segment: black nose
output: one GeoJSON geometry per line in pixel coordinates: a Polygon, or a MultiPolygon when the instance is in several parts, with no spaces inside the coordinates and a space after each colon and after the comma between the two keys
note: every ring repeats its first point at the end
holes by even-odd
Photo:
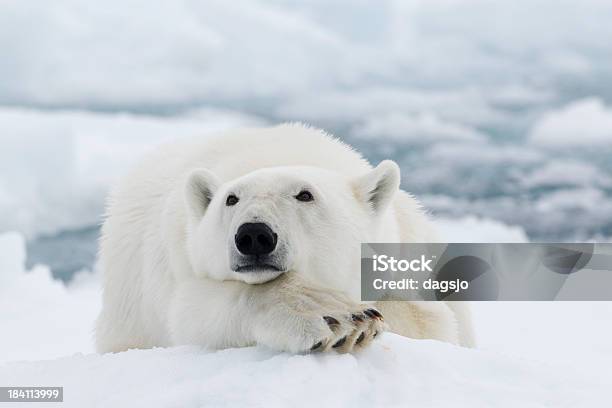
{"type": "Polygon", "coordinates": [[[277,243],[277,236],[272,229],[263,223],[246,223],[240,226],[235,237],[235,244],[240,253],[247,255],[265,255],[274,251],[277,243]]]}

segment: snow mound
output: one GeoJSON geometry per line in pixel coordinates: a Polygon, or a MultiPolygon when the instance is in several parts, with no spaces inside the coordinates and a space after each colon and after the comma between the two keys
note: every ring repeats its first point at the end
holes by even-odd
{"type": "Polygon", "coordinates": [[[517,360],[491,353],[464,349],[433,341],[417,341],[386,333],[382,338],[369,349],[355,355],[291,355],[260,348],[233,349],[211,352],[195,347],[131,351],[113,355],[78,355],[53,361],[10,363],[0,367],[0,383],[23,384],[51,384],[64,387],[65,407],[102,406],[125,407],[242,407],[246,406],[277,407],[293,406],[356,407],[400,406],[490,406],[503,407],[530,406],[582,406],[606,401],[602,384],[575,378],[570,371],[562,372],[546,365],[517,360]]]}
{"type": "Polygon", "coordinates": [[[180,116],[164,117],[128,114],[92,113],[81,111],[42,111],[0,107],[0,231],[17,230],[23,232],[30,238],[38,235],[97,223],[103,210],[104,200],[110,184],[134,164],[142,155],[161,143],[171,139],[202,136],[229,128],[260,123],[255,117],[226,111],[208,110],[193,111],[180,116]]]}
{"type": "Polygon", "coordinates": [[[529,137],[532,142],[540,145],[562,147],[581,146],[585,147],[594,146],[606,146],[612,149],[612,107],[606,106],[599,98],[589,98],[573,102],[558,110],[552,111],[544,115],[532,128],[529,137]]]}
{"type": "MultiPolygon", "coordinates": [[[[49,268],[45,266],[37,266],[27,272],[24,267],[26,255],[24,237],[17,233],[0,234],[0,325],[1,329],[0,342],[0,362],[10,360],[54,358],[80,352],[93,352],[92,336],[94,322],[100,307],[101,295],[98,282],[91,273],[84,271],[77,276],[72,284],[67,287],[61,282],[53,279],[49,268]]],[[[0,381],[4,385],[13,381],[0,381]]]]}

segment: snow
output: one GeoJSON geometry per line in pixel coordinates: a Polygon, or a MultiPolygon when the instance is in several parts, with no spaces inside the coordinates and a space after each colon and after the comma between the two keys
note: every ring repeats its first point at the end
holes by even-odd
{"type": "Polygon", "coordinates": [[[472,302],[475,323],[478,330],[479,349],[498,352],[516,358],[541,361],[575,373],[577,377],[593,375],[598,376],[610,386],[612,382],[608,369],[612,363],[612,334],[609,321],[612,311],[612,302],[583,302],[569,301],[567,302],[472,302]]]}
{"type": "MultiPolygon", "coordinates": [[[[93,353],[92,328],[101,303],[97,275],[83,270],[68,286],[52,279],[46,266],[38,266],[29,271],[24,268],[25,251],[23,237],[16,233],[0,234],[0,277],[4,278],[0,291],[0,326],[3,330],[0,340],[0,385],[49,385],[64,386],[65,407],[101,406],[196,407],[288,406],[353,406],[358,407],[391,406],[469,407],[478,406],[593,406],[605,404],[610,383],[608,367],[612,364],[612,345],[608,321],[612,310],[612,304],[600,302],[481,302],[474,305],[474,317],[479,337],[479,349],[467,349],[433,341],[417,341],[386,333],[370,348],[354,355],[292,355],[258,347],[212,351],[193,346],[146,350],[134,350],[118,354],[98,355],[93,353]]],[[[485,220],[467,219],[462,222],[473,241],[491,239],[521,239],[521,230],[485,220]]]]}
{"type": "Polygon", "coordinates": [[[41,105],[154,106],[183,105],[211,98],[230,99],[234,97],[267,96],[281,92],[297,92],[325,81],[335,63],[347,67],[351,58],[342,39],[318,25],[310,23],[298,14],[264,2],[237,1],[231,8],[223,2],[208,1],[201,3],[184,1],[148,8],[148,2],[140,0],[112,1],[105,4],[86,4],[73,0],[63,0],[52,6],[32,1],[3,1],[0,22],[0,46],[7,51],[6,60],[12,63],[3,65],[0,76],[15,79],[2,84],[0,103],[26,102],[41,105]],[[315,53],[322,58],[315,64],[307,56],[315,53]],[[273,46],[263,49],[256,46],[264,42],[273,46]],[[295,76],[304,77],[306,81],[295,81],[295,76]]]}
{"type": "Polygon", "coordinates": [[[20,278],[23,271],[23,267],[25,263],[26,255],[25,242],[24,238],[20,234],[13,232],[0,235],[0,254],[3,254],[0,258],[0,284],[4,286],[10,284],[15,280],[20,278]]]}
{"type": "Polygon", "coordinates": [[[65,407],[99,406],[128,407],[136,406],[161,407],[287,407],[337,406],[366,407],[399,406],[461,407],[488,406],[504,407],[569,406],[601,405],[606,401],[603,382],[578,376],[572,371],[559,371],[553,366],[510,358],[496,353],[463,349],[432,341],[415,341],[386,333],[372,348],[357,355],[297,355],[281,354],[261,348],[236,349],[212,352],[193,347],[131,351],[116,355],[78,355],[53,361],[10,363],[0,368],[0,383],[37,384],[60,384],[64,386],[65,407]]]}
{"type": "Polygon", "coordinates": [[[543,115],[533,127],[529,135],[531,142],[540,145],[552,147],[576,147],[589,148],[596,146],[612,147],[612,107],[607,106],[599,98],[590,98],[575,101],[557,110],[551,111],[543,115]]]}
{"type": "Polygon", "coordinates": [[[12,233],[0,234],[0,325],[2,332],[0,339],[0,362],[10,360],[30,360],[55,358],[79,352],[93,353],[93,323],[99,310],[101,299],[100,285],[92,274],[84,271],[67,287],[59,281],[52,279],[49,269],[44,266],[36,266],[30,271],[25,272],[25,242],[22,234],[12,233]]]}
{"type": "Polygon", "coordinates": [[[0,201],[0,231],[19,230],[31,238],[39,235],[98,223],[103,210],[104,201],[111,183],[124,173],[145,153],[161,143],[171,139],[202,136],[232,127],[261,124],[260,120],[251,116],[228,111],[210,110],[191,111],[179,116],[165,117],[119,113],[94,113],[82,111],[44,111],[15,108],[0,108],[0,201]]]}
{"type": "Polygon", "coordinates": [[[440,236],[444,238],[444,242],[475,242],[473,243],[485,242],[514,243],[529,242],[527,235],[524,230],[519,226],[510,226],[498,221],[489,219],[485,219],[473,216],[468,216],[462,218],[450,219],[442,217],[435,218],[436,227],[440,236]]]}
{"type": "MultiPolygon", "coordinates": [[[[560,190],[537,201],[536,206],[542,212],[553,212],[556,210],[565,208],[574,209],[584,208],[588,210],[600,209],[609,214],[612,209],[612,205],[605,202],[603,193],[599,189],[589,188],[577,188],[573,189],[568,189],[560,190]]],[[[588,213],[595,217],[599,211],[589,211],[588,213]]]]}
{"type": "Polygon", "coordinates": [[[431,89],[426,90],[406,88],[395,86],[366,85],[360,87],[338,90],[332,89],[325,92],[305,93],[278,108],[278,113],[281,117],[298,118],[325,123],[358,124],[365,119],[375,120],[379,117],[393,114],[398,115],[418,115],[424,112],[435,112],[442,122],[447,120],[456,126],[460,124],[467,127],[507,122],[512,117],[488,103],[485,93],[478,90],[459,88],[443,89],[445,90],[431,89]]]}
{"type": "Polygon", "coordinates": [[[554,162],[548,163],[526,175],[520,182],[528,188],[538,187],[557,186],[585,186],[608,187],[612,186],[612,178],[609,174],[602,173],[594,166],[588,163],[571,160],[559,160],[554,162]]]}
{"type": "MultiPolygon", "coordinates": [[[[609,46],[612,30],[608,22],[612,4],[601,0],[586,0],[579,2],[547,0],[491,3],[483,0],[379,1],[348,2],[341,0],[300,3],[292,0],[235,0],[231,6],[219,1],[179,1],[147,8],[148,2],[135,0],[87,4],[74,0],[59,0],[50,5],[31,0],[4,0],[0,17],[0,47],[7,62],[0,69],[0,77],[12,79],[0,84],[0,103],[60,107],[175,108],[202,102],[267,101],[274,114],[291,111],[303,115],[305,99],[308,113],[318,109],[318,97],[336,94],[350,96],[355,88],[367,88],[374,82],[389,91],[407,85],[426,94],[455,94],[468,90],[489,95],[491,89],[501,89],[502,101],[541,102],[556,94],[555,87],[590,85],[594,77],[602,83],[610,80],[609,46]]],[[[480,108],[464,98],[464,111],[480,108]]],[[[492,96],[485,96],[482,103],[501,101],[492,96]]],[[[372,104],[372,110],[383,106],[372,104]]]]}
{"type": "Polygon", "coordinates": [[[352,130],[357,137],[370,137],[377,138],[381,135],[405,143],[430,143],[437,140],[456,140],[477,142],[486,139],[485,135],[467,126],[443,121],[435,115],[428,113],[423,113],[412,116],[394,113],[367,119],[364,124],[352,130]]]}

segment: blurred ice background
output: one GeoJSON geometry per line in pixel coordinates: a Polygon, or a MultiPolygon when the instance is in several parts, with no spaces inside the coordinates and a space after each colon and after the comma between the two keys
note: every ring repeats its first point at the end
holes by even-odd
{"type": "Polygon", "coordinates": [[[389,157],[401,163],[404,188],[416,194],[438,218],[450,221],[467,239],[480,221],[521,229],[521,236],[534,241],[609,240],[612,232],[612,2],[600,0],[570,1],[561,0],[499,1],[471,0],[385,1],[345,0],[297,2],[285,0],[233,1],[176,1],[157,4],[139,0],[98,2],[3,0],[0,7],[0,229],[20,231],[28,237],[29,265],[42,261],[63,279],[93,262],[98,223],[109,184],[144,152],[163,140],[245,125],[300,121],[323,127],[360,149],[372,163],[389,157]]]}

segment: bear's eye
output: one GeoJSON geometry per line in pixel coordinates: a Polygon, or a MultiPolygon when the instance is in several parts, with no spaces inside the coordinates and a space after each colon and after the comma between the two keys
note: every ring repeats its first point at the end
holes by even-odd
{"type": "Polygon", "coordinates": [[[306,190],[304,190],[294,197],[299,201],[304,202],[310,202],[314,200],[312,193],[306,190]]]}
{"type": "Polygon", "coordinates": [[[237,204],[239,202],[239,198],[236,196],[232,194],[228,196],[226,202],[226,206],[233,206],[237,204]]]}

